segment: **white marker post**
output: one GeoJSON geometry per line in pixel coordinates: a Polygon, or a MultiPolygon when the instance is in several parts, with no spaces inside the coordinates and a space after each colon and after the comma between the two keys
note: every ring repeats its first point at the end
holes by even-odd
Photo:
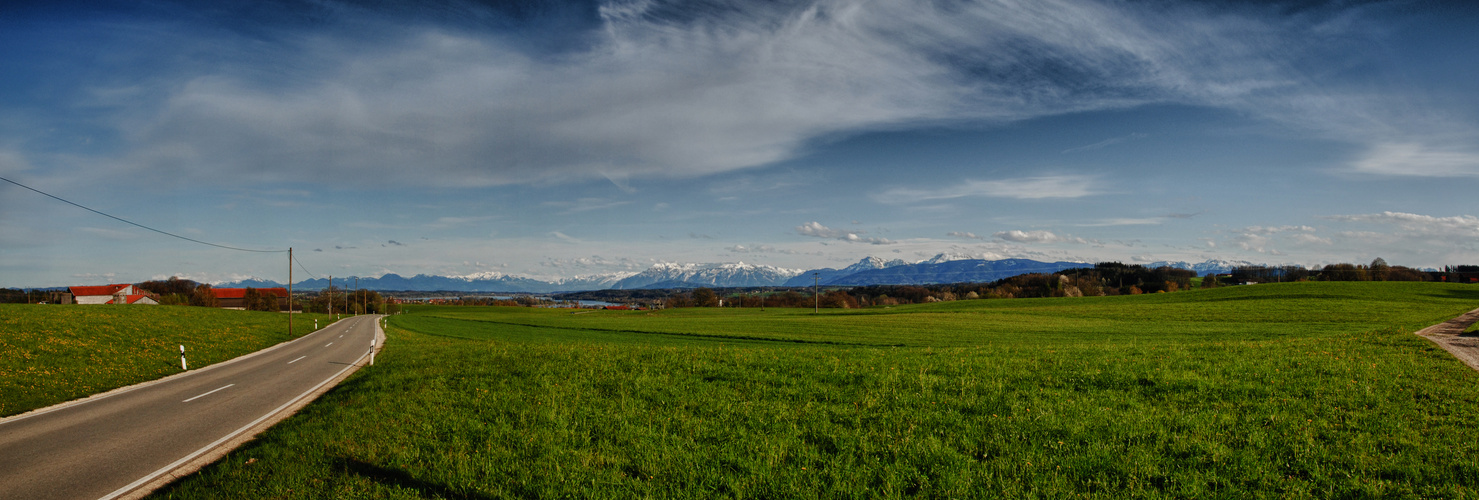
{"type": "Polygon", "coordinates": [[[182,370],[188,370],[185,355],[185,349],[183,345],[180,345],[180,358],[182,370]]]}
{"type": "Polygon", "coordinates": [[[370,344],[371,348],[369,360],[369,365],[373,366],[374,362],[374,358],[375,354],[374,348],[375,344],[375,339],[373,336],[370,340],[370,344]]]}

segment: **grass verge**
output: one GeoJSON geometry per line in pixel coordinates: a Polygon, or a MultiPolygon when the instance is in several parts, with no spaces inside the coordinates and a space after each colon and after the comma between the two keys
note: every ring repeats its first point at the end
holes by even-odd
{"type": "MultiPolygon", "coordinates": [[[[289,340],[286,314],[175,306],[81,306],[0,304],[0,418],[180,372],[179,345],[185,345],[188,364],[193,370],[289,340]]],[[[295,316],[294,332],[300,336],[311,331],[316,318],[328,323],[326,315],[303,314],[295,316]]]]}

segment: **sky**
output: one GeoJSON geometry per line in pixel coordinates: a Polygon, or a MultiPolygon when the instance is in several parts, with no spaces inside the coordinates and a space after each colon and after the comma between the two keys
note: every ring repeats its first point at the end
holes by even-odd
{"type": "MultiPolygon", "coordinates": [[[[309,277],[500,273],[546,279],[642,270],[658,262],[761,264],[793,269],[842,267],[868,256],[917,261],[942,253],[973,257],[1134,263],[1219,260],[1311,266],[1376,259],[1417,268],[1479,262],[1479,29],[1479,7],[1471,2],[920,1],[916,0],[491,2],[465,0],[144,2],[6,2],[0,15],[0,177],[145,226],[215,244],[254,250],[295,250],[295,281],[309,277]]],[[[213,282],[252,277],[287,281],[287,255],[207,246],[150,232],[0,181],[0,286],[29,287],[133,282],[177,276],[213,282]]]]}

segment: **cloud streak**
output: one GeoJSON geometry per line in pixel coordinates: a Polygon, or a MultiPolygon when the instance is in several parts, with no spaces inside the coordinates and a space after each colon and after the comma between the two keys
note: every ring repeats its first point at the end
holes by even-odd
{"type": "MultiPolygon", "coordinates": [[[[628,180],[648,176],[696,176],[766,165],[793,157],[812,139],[829,135],[964,120],[1003,122],[1063,113],[1124,107],[1153,102],[1248,106],[1248,95],[1290,87],[1285,54],[1299,54],[1310,21],[1269,22],[1257,12],[1180,6],[1169,8],[1070,0],[929,4],[899,0],[868,2],[826,0],[781,6],[720,0],[703,9],[660,2],[610,2],[599,7],[597,28],[577,35],[581,47],[551,54],[499,36],[418,23],[404,29],[389,15],[350,8],[330,9],[333,30],[287,34],[253,45],[261,54],[227,53],[217,65],[164,67],[149,83],[164,91],[143,99],[125,89],[140,85],[139,80],[94,90],[128,149],[124,164],[138,171],[169,172],[216,180],[395,182],[441,186],[481,186],[606,178],[629,191],[628,180]],[[282,70],[264,73],[258,66],[267,59],[282,70]]],[[[169,47],[219,46],[231,41],[227,34],[184,30],[169,47]]],[[[989,181],[975,181],[987,195],[1001,195],[989,181]]],[[[1131,135],[1083,147],[1106,147],[1131,135]]]]}
{"type": "Polygon", "coordinates": [[[884,191],[874,196],[875,201],[891,204],[908,204],[951,199],[980,197],[991,198],[1033,199],[1074,198],[1086,197],[1099,193],[1093,186],[1097,179],[1092,176],[1070,175],[1059,175],[985,181],[979,180],[966,180],[955,185],[935,189],[897,188],[884,191]]]}

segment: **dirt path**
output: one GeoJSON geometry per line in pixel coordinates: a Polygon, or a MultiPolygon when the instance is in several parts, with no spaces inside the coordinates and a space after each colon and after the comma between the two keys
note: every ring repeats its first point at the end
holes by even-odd
{"type": "Polygon", "coordinates": [[[1479,309],[1475,309],[1458,317],[1445,322],[1422,329],[1414,333],[1428,339],[1443,348],[1475,370],[1479,370],[1479,335],[1462,335],[1465,329],[1475,322],[1479,322],[1479,309]]]}

